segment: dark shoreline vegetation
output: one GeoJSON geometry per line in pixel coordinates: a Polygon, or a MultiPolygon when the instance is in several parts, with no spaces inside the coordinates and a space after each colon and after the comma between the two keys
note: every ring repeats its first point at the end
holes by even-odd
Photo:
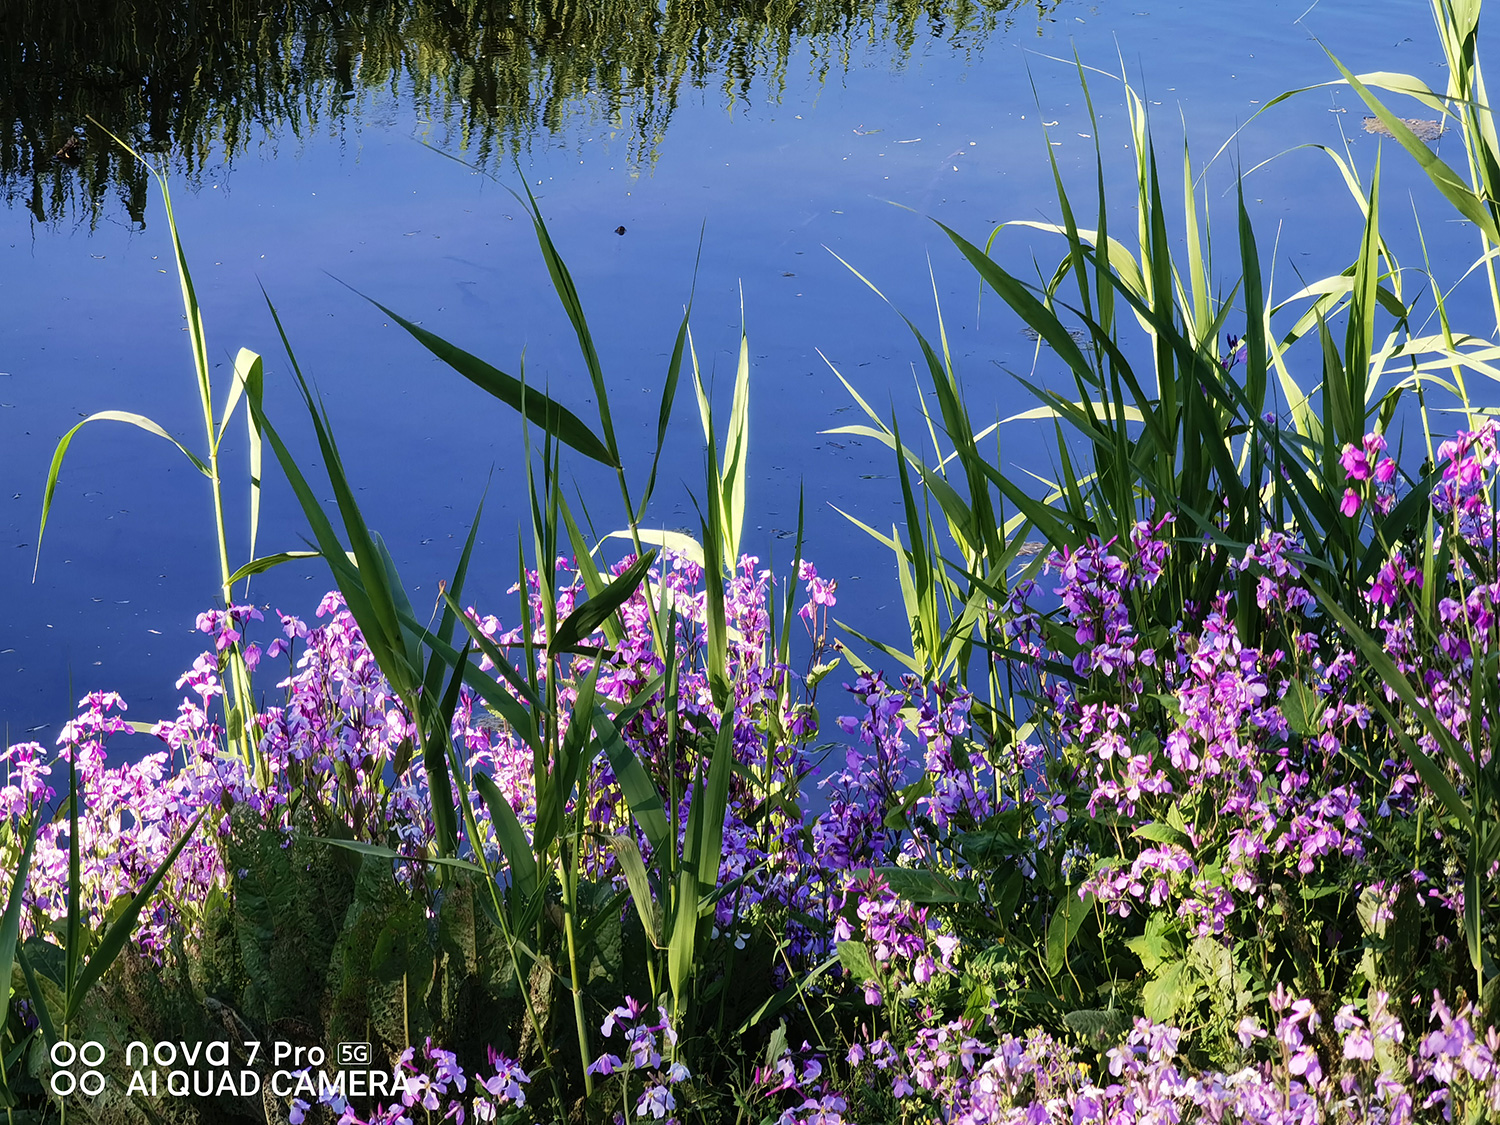
{"type": "Polygon", "coordinates": [[[711,4],[684,2],[511,0],[109,0],[10,0],[0,12],[0,188],[8,206],[23,203],[38,222],[97,222],[111,210],[112,193],[134,224],[143,225],[151,182],[142,164],[83,125],[92,118],[159,164],[196,180],[212,163],[231,163],[257,141],[283,131],[297,138],[356,127],[362,110],[383,97],[408,96],[475,163],[486,166],[527,150],[533,138],[557,134],[578,118],[612,125],[627,137],[629,164],[649,167],[680,97],[717,84],[731,106],[762,80],[776,96],[784,89],[794,51],[806,50],[819,83],[847,67],[851,53],[864,41],[889,43],[898,67],[923,40],[940,39],[977,53],[996,26],[1014,19],[1009,0],[829,0],[711,4]]]}
{"type": "MultiPolygon", "coordinates": [[[[1491,1121],[1500,1110],[1500,774],[1493,717],[1500,714],[1500,423],[1471,400],[1468,382],[1499,377],[1500,151],[1476,55],[1479,5],[1436,2],[1451,85],[1436,92],[1403,75],[1343,76],[1479,238],[1474,284],[1488,284],[1495,318],[1468,335],[1447,320],[1448,281],[1403,265],[1381,228],[1380,172],[1340,165],[1365,225],[1349,269],[1276,299],[1242,197],[1232,241],[1241,276],[1226,288],[1208,270],[1203,169],[1159,163],[1142,102],[1125,87],[1137,159],[1135,222],[1106,206],[1102,169],[1086,210],[1058,179],[1059,223],[1060,261],[1034,285],[1007,271],[1001,230],[983,247],[946,232],[977,278],[1021,317],[1074,382],[1070,394],[1029,385],[1056,431],[1056,479],[1041,486],[1000,469],[999,426],[976,425],[942,333],[912,333],[932,403],[917,420],[882,416],[844,382],[894,461],[905,525],[867,529],[896,564],[909,636],[869,638],[837,619],[837,576],[800,555],[776,573],[741,555],[753,380],[744,336],[731,400],[720,403],[702,378],[686,313],[663,380],[658,445],[690,388],[706,451],[695,535],[646,524],[657,467],[621,464],[602,370],[579,296],[532,198],[521,198],[589,374],[594,419],[381,307],[419,343],[498,400],[521,431],[533,520],[516,548],[514,605],[465,607],[475,530],[437,602],[414,603],[343,468],[334,434],[339,405],[315,397],[283,334],[284,372],[241,350],[229,383],[215,387],[188,264],[172,225],[205,428],[200,447],[179,446],[211,483],[224,604],[198,619],[212,646],[184,676],[178,717],[134,727],[116,695],[92,693],[54,747],[11,745],[0,795],[0,850],[9,890],[0,926],[0,1089],[9,1122],[657,1122],[1491,1121]],[[262,612],[244,591],[255,573],[319,558],[337,584],[312,616],[262,612]],[[308,518],[309,550],[256,557],[253,513],[273,461],[308,518]],[[243,563],[224,515],[219,444],[229,425],[248,427],[252,526],[243,563]],[[262,396],[270,378],[296,383],[311,417],[318,449],[290,449],[262,396]],[[1380,100],[1399,92],[1449,121],[1446,164],[1380,100]],[[617,471],[620,508],[573,502],[568,467],[582,457],[617,471]],[[130,1044],[164,1044],[201,1062],[127,1066],[130,1044]],[[158,738],[161,751],[112,767],[107,741],[158,738]],[[369,1064],[305,1058],[341,1042],[370,1045],[369,1064]],[[305,1052],[274,1061],[253,1044],[305,1052]]],[[[57,447],[45,507],[74,436],[95,421],[121,421],[174,441],[145,417],[109,410],[79,424],[57,447]]]]}

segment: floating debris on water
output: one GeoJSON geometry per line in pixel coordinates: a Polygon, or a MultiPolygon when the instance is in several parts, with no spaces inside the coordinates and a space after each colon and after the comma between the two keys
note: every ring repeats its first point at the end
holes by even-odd
{"type": "MultiPolygon", "coordinates": [[[[1414,119],[1398,119],[1419,139],[1425,142],[1438,139],[1444,133],[1444,126],[1442,120],[1414,119]]],[[[1394,133],[1379,118],[1367,116],[1362,119],[1365,132],[1376,135],[1394,138],[1394,133]]]]}
{"type": "MultiPolygon", "coordinates": [[[[1029,326],[1025,326],[1021,330],[1022,335],[1032,342],[1046,342],[1035,329],[1029,326]]],[[[1067,334],[1076,343],[1082,343],[1087,338],[1082,329],[1070,329],[1067,334]]]]}

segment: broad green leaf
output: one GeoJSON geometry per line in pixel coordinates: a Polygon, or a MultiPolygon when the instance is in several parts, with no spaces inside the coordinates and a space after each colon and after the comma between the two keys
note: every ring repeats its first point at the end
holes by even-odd
{"type": "Polygon", "coordinates": [[[1142,824],[1131,832],[1131,837],[1153,842],[1174,844],[1180,846],[1186,847],[1190,842],[1187,836],[1182,832],[1168,824],[1159,821],[1142,824]]]}
{"type": "Polygon", "coordinates": [[[1067,951],[1086,920],[1090,917],[1094,899],[1091,893],[1081,897],[1070,889],[1065,892],[1065,899],[1056,909],[1048,927],[1045,942],[1048,974],[1055,977],[1064,970],[1067,962],[1067,951]]]}
{"type": "Polygon", "coordinates": [[[933,905],[953,903],[972,903],[978,900],[978,889],[971,881],[951,879],[938,872],[923,868],[881,867],[873,870],[885,880],[892,892],[904,900],[917,905],[933,905]]]}
{"type": "Polygon", "coordinates": [[[1156,974],[1144,987],[1142,996],[1144,1011],[1147,1018],[1159,1024],[1171,1023],[1176,1013],[1191,1004],[1197,990],[1193,976],[1184,960],[1175,960],[1162,965],[1156,974]]]}
{"type": "Polygon", "coordinates": [[[1153,972],[1166,960],[1181,953],[1181,946],[1170,934],[1170,923],[1158,913],[1150,916],[1147,920],[1144,933],[1128,940],[1125,945],[1138,956],[1147,972],[1153,972]]]}
{"type": "Polygon", "coordinates": [[[866,944],[856,940],[845,940],[837,943],[837,955],[842,966],[855,981],[862,983],[877,979],[878,975],[866,944]]]}

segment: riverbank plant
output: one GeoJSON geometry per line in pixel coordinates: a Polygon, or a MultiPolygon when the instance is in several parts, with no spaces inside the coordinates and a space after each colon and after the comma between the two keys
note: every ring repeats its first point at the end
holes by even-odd
{"type": "Polygon", "coordinates": [[[753,377],[744,332],[727,421],[701,375],[686,313],[667,364],[654,461],[640,476],[620,456],[605,374],[576,285],[528,196],[539,247],[588,371],[597,420],[380,306],[422,346],[499,401],[503,423],[520,426],[530,527],[514,558],[514,606],[467,604],[480,512],[439,598],[419,604],[357,499],[326,409],[281,338],[316,439],[317,478],[243,379],[253,433],[269,443],[336,585],[311,617],[232,600],[240,578],[308,555],[269,555],[227,575],[177,717],[142,728],[109,693],[86,696],[56,751],[31,743],[6,748],[0,847],[11,890],[0,923],[0,969],[13,962],[0,1051],[10,1120],[185,1121],[678,1121],[725,1122],[1484,1121],[1500,1113],[1496,767],[1490,723],[1500,689],[1499,426],[1461,392],[1454,432],[1437,431],[1438,371],[1489,372],[1475,339],[1413,328],[1418,281],[1381,225],[1380,165],[1348,181],[1363,231],[1350,268],[1277,299],[1242,196],[1236,206],[1237,283],[1214,288],[1202,172],[1184,152],[1182,202],[1170,204],[1143,105],[1128,88],[1138,218],[1127,238],[1112,221],[1099,159],[1093,227],[1082,227],[1056,164],[1059,222],[1014,224],[1063,242],[1058,267],[1029,283],[1005,266],[1006,228],[983,246],[947,231],[968,269],[1037,335],[1033,409],[1009,423],[978,424],[939,315],[937,344],[910,322],[937,408],[907,422],[869,409],[857,430],[891,449],[905,526],[869,530],[893,553],[909,637],[867,637],[839,620],[836,572],[800,556],[765,566],[744,547],[753,377]],[[682,374],[696,397],[706,453],[697,535],[650,529],[646,514],[682,374]],[[387,1093],[271,1088],[248,1043],[368,1043],[387,1093]],[[131,1088],[122,1048],[130,1042],[223,1043],[229,1070],[261,1079],[187,1097],[131,1088]],[[103,1092],[55,1097],[53,1043],[80,1027],[109,1049],[103,1092]],[[615,471],[621,527],[605,534],[565,497],[566,465],[580,455],[615,471]],[[1009,427],[1051,423],[1056,479],[1017,474],[1001,457],[1009,427]],[[161,748],[111,765],[113,742],[146,738],[161,748]],[[237,711],[239,670],[270,688],[237,711]]]}

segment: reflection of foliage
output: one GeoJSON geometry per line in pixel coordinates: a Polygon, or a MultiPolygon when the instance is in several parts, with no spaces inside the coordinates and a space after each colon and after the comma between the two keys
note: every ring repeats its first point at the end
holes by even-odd
{"type": "Polygon", "coordinates": [[[146,174],[114,147],[82,132],[90,115],[144,152],[169,157],[190,177],[203,171],[215,153],[230,160],[264,132],[286,130],[299,139],[318,129],[342,130],[386,96],[404,97],[480,163],[523,148],[538,131],[558,132],[579,116],[611,123],[629,137],[631,163],[650,163],[682,89],[718,87],[730,103],[747,96],[757,77],[778,97],[794,50],[804,43],[819,82],[861,43],[889,43],[897,64],[926,36],[971,50],[993,29],[1010,0],[741,0],[737,2],[604,0],[583,5],[554,0],[231,0],[210,4],[172,0],[10,0],[0,12],[0,104],[12,107],[0,129],[0,190],[11,205],[23,200],[39,222],[59,219],[71,209],[96,222],[112,182],[133,222],[144,222],[146,174]]]}

